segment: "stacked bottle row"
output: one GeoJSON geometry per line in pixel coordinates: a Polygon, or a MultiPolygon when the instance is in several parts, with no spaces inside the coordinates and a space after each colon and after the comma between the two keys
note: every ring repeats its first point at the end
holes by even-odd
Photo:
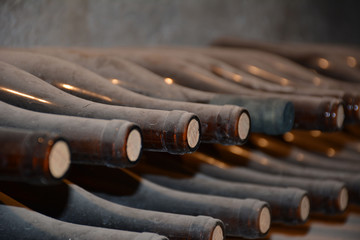
{"type": "Polygon", "coordinates": [[[95,239],[105,235],[110,239],[222,239],[226,236],[249,238],[263,237],[269,232],[271,222],[296,225],[305,224],[310,213],[337,214],[345,212],[348,202],[359,205],[360,201],[360,176],[357,172],[360,166],[357,162],[359,137],[355,135],[360,120],[358,84],[346,82],[319,75],[283,58],[258,51],[212,48],[140,48],[84,49],[45,48],[33,49],[0,49],[0,106],[3,113],[0,117],[1,142],[7,143],[1,149],[0,185],[2,208],[0,226],[15,225],[13,229],[1,228],[5,236],[16,237],[20,230],[32,225],[32,236],[46,238],[43,232],[59,240],[62,236],[95,239]],[[339,150],[343,140],[336,142],[328,131],[334,131],[346,141],[346,150],[339,150]],[[306,79],[316,76],[323,87],[315,89],[306,79]],[[316,153],[312,152],[316,144],[321,145],[316,153]],[[38,221],[50,223],[46,225],[37,225],[38,221]],[[50,186],[30,186],[30,183],[50,186]],[[54,229],[55,224],[62,227],[54,229]]]}

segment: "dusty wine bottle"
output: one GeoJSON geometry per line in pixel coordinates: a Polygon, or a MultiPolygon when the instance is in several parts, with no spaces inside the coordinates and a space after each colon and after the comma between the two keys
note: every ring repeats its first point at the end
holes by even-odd
{"type": "MultiPolygon", "coordinates": [[[[223,78],[254,90],[277,91],[287,93],[292,93],[295,89],[290,86],[284,86],[280,87],[276,85],[255,77],[218,60],[202,54],[192,50],[186,51],[186,49],[166,48],[116,48],[106,54],[107,55],[120,56],[135,61],[140,61],[144,58],[154,64],[158,61],[164,61],[164,59],[171,59],[173,58],[187,61],[196,67],[200,67],[208,72],[211,72],[223,78]]],[[[98,54],[105,54],[106,50],[100,50],[98,54]]],[[[96,54],[92,50],[90,54],[96,54]]]]}
{"type": "Polygon", "coordinates": [[[350,151],[352,151],[360,153],[360,141],[358,137],[354,136],[350,133],[345,131],[341,131],[329,133],[324,133],[320,131],[310,131],[308,134],[312,137],[319,140],[320,141],[324,142],[330,146],[334,146],[343,150],[350,151]]]}
{"type": "Polygon", "coordinates": [[[170,77],[177,83],[188,87],[210,92],[237,94],[241,94],[245,96],[254,96],[262,98],[267,97],[279,98],[292,101],[295,108],[295,113],[294,128],[305,129],[316,129],[326,131],[338,130],[342,128],[345,116],[344,113],[343,100],[332,97],[322,97],[288,94],[284,94],[269,92],[261,92],[246,88],[237,84],[229,82],[217,76],[206,70],[188,63],[180,59],[163,57],[163,58],[147,56],[145,57],[136,55],[131,58],[127,56],[128,58],[158,74],[164,77],[170,77]]]}
{"type": "Polygon", "coordinates": [[[0,125],[10,127],[34,130],[43,130],[55,132],[65,137],[71,146],[72,163],[95,164],[104,165],[114,167],[127,167],[135,165],[138,161],[140,157],[142,148],[142,140],[140,128],[135,124],[127,121],[119,120],[107,120],[83,118],[70,116],[49,114],[31,111],[16,107],[0,101],[0,125]]]}
{"type": "MultiPolygon", "coordinates": [[[[131,207],[173,213],[191,215],[205,215],[220,219],[224,222],[225,228],[225,232],[227,236],[240,236],[250,238],[254,238],[266,235],[270,227],[271,219],[270,210],[268,204],[262,201],[253,199],[247,199],[243,200],[216,196],[209,196],[201,194],[187,193],[166,188],[150,182],[130,172],[108,168],[97,168],[86,172],[84,168],[74,174],[76,169],[71,172],[70,179],[81,186],[87,186],[91,189],[95,189],[95,185],[100,186],[95,194],[110,201],[131,207]],[[102,179],[94,183],[93,179],[99,177],[102,179]],[[110,187],[116,185],[116,189],[110,187]]],[[[89,165],[86,169],[90,169],[89,165]]]]}
{"type": "Polygon", "coordinates": [[[285,86],[296,84],[306,84],[310,86],[328,89],[339,89],[351,92],[352,93],[357,93],[353,88],[354,84],[327,77],[328,76],[321,75],[313,71],[309,71],[309,69],[298,64],[282,56],[259,50],[244,48],[231,49],[222,47],[213,47],[209,48],[205,48],[201,49],[193,48],[187,50],[192,51],[197,51],[206,55],[206,54],[222,60],[229,63],[233,66],[248,72],[264,77],[269,81],[285,86]],[[242,61],[245,64],[241,64],[242,61]]]}
{"type": "Polygon", "coordinates": [[[27,182],[37,184],[46,184],[57,183],[62,179],[69,169],[71,157],[70,156],[70,149],[68,144],[64,139],[53,133],[41,131],[33,131],[20,129],[0,127],[0,153],[0,179],[2,180],[27,182]]]}
{"type": "Polygon", "coordinates": [[[143,163],[132,170],[140,174],[143,178],[160,185],[176,190],[204,194],[244,199],[249,198],[258,199],[270,203],[272,222],[280,222],[288,224],[300,224],[305,222],[309,216],[310,208],[309,199],[305,190],[294,188],[290,188],[272,187],[261,185],[241,183],[237,183],[216,179],[207,176],[199,173],[188,171],[179,171],[184,167],[175,159],[168,159],[173,156],[152,156],[155,154],[146,155],[146,157],[152,159],[146,164],[143,163]]]}
{"type": "Polygon", "coordinates": [[[360,117],[358,108],[360,104],[360,100],[359,93],[355,90],[354,92],[354,86],[349,85],[345,86],[338,83],[330,88],[318,87],[297,81],[300,78],[306,78],[317,79],[313,81],[325,81],[324,77],[320,78],[316,76],[307,76],[312,74],[308,69],[302,68],[296,64],[286,59],[275,55],[253,50],[240,50],[232,51],[228,49],[211,48],[209,49],[203,49],[202,52],[211,56],[213,56],[241,69],[244,71],[257,77],[279,85],[279,89],[272,92],[285,93],[287,92],[282,91],[283,86],[292,86],[293,90],[292,93],[297,95],[322,96],[341,98],[345,104],[345,114],[348,122],[359,121],[360,117]],[[287,71],[290,69],[294,69],[291,75],[284,73],[285,69],[287,71]]]}
{"type": "MultiPolygon", "coordinates": [[[[188,50],[184,49],[168,48],[149,48],[129,49],[127,48],[123,49],[114,49],[119,55],[124,56],[135,61],[141,61],[150,64],[152,68],[158,62],[166,59],[175,58],[179,60],[175,63],[186,65],[180,61],[185,61],[205,69],[210,77],[209,73],[213,73],[218,76],[229,81],[230,83],[234,83],[250,89],[269,92],[292,94],[331,96],[339,97],[344,95],[344,92],[338,90],[320,89],[321,93],[303,85],[298,86],[289,80],[281,76],[276,76],[276,80],[280,79],[279,81],[271,82],[272,79],[275,78],[275,74],[271,73],[261,75],[257,75],[253,73],[238,69],[218,60],[206,55],[207,51],[213,52],[209,49],[192,49],[188,50]],[[200,54],[204,51],[204,55],[200,54]],[[145,58],[145,61],[140,59],[145,58]]],[[[245,52],[245,57],[236,62],[247,64],[247,56],[245,52]]],[[[261,73],[266,71],[259,69],[261,73]]]]}
{"type": "Polygon", "coordinates": [[[92,55],[80,52],[80,50],[54,49],[43,48],[34,50],[55,56],[78,64],[102,76],[107,79],[113,84],[144,95],[163,99],[181,101],[222,105],[230,104],[245,107],[251,114],[251,132],[260,132],[277,135],[287,132],[292,128],[294,120],[294,108],[292,102],[281,99],[271,98],[261,99],[257,97],[245,97],[238,95],[221,94],[205,92],[181,86],[173,83],[173,80],[169,78],[163,78],[136,64],[115,56],[110,56],[92,55]]]}
{"type": "Polygon", "coordinates": [[[348,193],[351,202],[359,203],[360,190],[360,175],[357,173],[342,172],[334,170],[317,169],[310,167],[303,167],[290,163],[283,162],[259,152],[251,152],[243,148],[233,147],[231,146],[227,148],[220,146],[215,146],[218,150],[220,158],[237,165],[237,164],[241,165],[244,164],[250,168],[258,171],[280,175],[300,177],[304,177],[312,179],[335,180],[346,183],[346,186],[348,193]]]}
{"type": "Polygon", "coordinates": [[[253,183],[271,186],[290,187],[296,187],[304,190],[308,192],[311,207],[310,212],[319,212],[327,214],[331,214],[343,212],[347,206],[348,198],[347,199],[348,193],[345,183],[333,180],[323,180],[311,179],[303,177],[296,177],[276,175],[260,172],[242,167],[233,167],[217,159],[201,153],[195,153],[182,156],[184,163],[204,174],[210,176],[220,179],[234,182],[253,183]]]}
{"type": "Polygon", "coordinates": [[[65,179],[64,184],[53,187],[42,188],[36,187],[30,187],[25,184],[6,184],[6,186],[2,186],[3,192],[19,201],[23,204],[35,211],[57,219],[58,220],[78,224],[137,232],[152,232],[166,236],[170,239],[186,239],[209,240],[220,240],[224,239],[224,228],[223,224],[220,220],[205,216],[192,216],[166,213],[137,209],[124,206],[107,201],[96,196],[65,179]]]}
{"type": "Polygon", "coordinates": [[[308,67],[315,69],[323,74],[340,79],[343,79],[347,81],[359,83],[360,81],[360,73],[357,68],[360,55],[360,51],[357,49],[338,45],[314,44],[304,44],[299,43],[295,44],[274,44],[263,42],[249,41],[233,38],[221,38],[214,43],[219,46],[256,48],[278,54],[291,59],[308,67]]]}
{"type": "Polygon", "coordinates": [[[302,131],[292,131],[284,134],[283,139],[287,142],[291,143],[291,144],[310,151],[321,154],[327,157],[338,161],[347,162],[358,163],[359,161],[358,153],[350,150],[345,150],[338,146],[329,144],[310,135],[313,134],[317,135],[317,132],[313,132],[309,133],[302,131]]]}
{"type": "MultiPolygon", "coordinates": [[[[122,119],[131,121],[137,123],[141,128],[143,135],[143,146],[144,150],[160,151],[166,151],[177,154],[195,151],[199,145],[200,133],[200,123],[196,115],[182,111],[168,111],[144,109],[107,105],[88,101],[71,95],[64,92],[36,77],[15,67],[5,63],[0,63],[0,69],[2,73],[0,77],[1,90],[0,100],[20,107],[42,112],[87,117],[105,119],[122,119]]],[[[140,140],[136,142],[140,145],[140,140]]]]}
{"type": "Polygon", "coordinates": [[[198,136],[197,131],[201,131],[201,140],[205,142],[216,142],[224,144],[243,144],[247,139],[250,129],[250,117],[247,110],[238,106],[216,106],[200,104],[169,101],[160,100],[144,96],[113,85],[102,77],[79,66],[53,57],[32,53],[9,51],[0,51],[0,59],[16,66],[36,75],[44,80],[61,89],[70,93],[89,100],[110,104],[146,108],[166,110],[181,110],[194,112],[200,119],[203,124],[198,126],[198,122],[194,120],[190,127],[199,128],[192,131],[194,132],[195,141],[191,143],[193,149],[196,145],[198,136]],[[60,66],[63,71],[57,71],[60,66]],[[70,78],[73,74],[77,77],[70,78]],[[46,62],[46,67],[43,66],[46,62]]]}
{"type": "MultiPolygon", "coordinates": [[[[169,239],[154,233],[140,233],[116,230],[69,223],[53,219],[31,210],[22,207],[0,204],[0,239],[24,239],[26,233],[26,238],[31,239],[44,239],[60,240],[64,239],[95,240],[101,239],[118,240],[126,239],[131,240],[165,240],[169,239]]],[[[9,199],[6,195],[0,192],[0,202],[3,202],[5,197],[9,199]]],[[[10,198],[11,202],[15,201],[10,198]]]]}
{"type": "MultiPolygon", "coordinates": [[[[263,152],[272,156],[281,161],[294,163],[301,166],[306,166],[319,169],[323,169],[334,170],[357,173],[360,171],[360,161],[357,165],[355,162],[339,161],[335,161],[328,157],[298,148],[298,147],[289,144],[276,138],[258,134],[252,134],[250,142],[263,152]]],[[[252,149],[252,153],[256,150],[252,149]]]]}

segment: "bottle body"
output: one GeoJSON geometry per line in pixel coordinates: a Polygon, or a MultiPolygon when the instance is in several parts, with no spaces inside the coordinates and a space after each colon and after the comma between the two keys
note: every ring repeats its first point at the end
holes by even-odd
{"type": "Polygon", "coordinates": [[[176,154],[190,152],[194,151],[198,146],[200,139],[200,123],[196,115],[191,113],[180,111],[170,111],[154,110],[107,105],[89,101],[73,96],[62,91],[39,79],[32,75],[5,63],[1,63],[1,68],[2,74],[0,83],[2,84],[0,96],[1,100],[16,106],[36,111],[57,114],[92,118],[109,119],[121,119],[131,121],[137,123],[143,132],[143,145],[145,150],[162,151],[167,151],[176,154]],[[194,127],[188,131],[191,122],[194,127]],[[190,136],[192,136],[192,140],[190,142],[190,136]]]}
{"type": "Polygon", "coordinates": [[[72,63],[51,57],[37,54],[22,52],[0,51],[0,59],[7,62],[15,65],[40,77],[49,83],[59,88],[72,94],[88,100],[115,105],[122,105],[140,108],[168,110],[177,110],[194,112],[203,124],[198,126],[202,137],[202,141],[209,142],[217,142],[227,144],[241,144],[246,141],[250,130],[250,118],[247,110],[238,106],[214,106],[201,104],[170,101],[165,101],[148,97],[132,92],[120,87],[115,86],[100,76],[72,63]],[[71,74],[76,74],[76,78],[68,78],[71,74]],[[62,71],[60,72],[56,69],[61,66],[62,71]],[[46,68],[42,67],[46,62],[46,68]]]}
{"type": "Polygon", "coordinates": [[[0,140],[1,144],[0,167],[0,180],[28,182],[35,184],[45,184],[58,183],[66,174],[70,166],[71,157],[70,154],[70,148],[67,142],[54,133],[41,131],[34,131],[0,127],[0,140]]]}

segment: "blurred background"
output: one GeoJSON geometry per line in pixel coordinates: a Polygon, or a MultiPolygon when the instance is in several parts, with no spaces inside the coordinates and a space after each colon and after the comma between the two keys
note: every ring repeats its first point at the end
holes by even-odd
{"type": "Polygon", "coordinates": [[[359,29],[360,17],[360,1],[354,0],[319,0],[315,1],[309,0],[294,1],[284,0],[269,0],[265,1],[243,0],[152,0],[64,0],[60,1],[42,0],[0,0],[0,46],[26,46],[49,45],[72,46],[78,45],[85,46],[148,45],[206,45],[214,39],[221,36],[228,35],[258,40],[275,41],[341,43],[355,45],[360,45],[360,33],[359,29]]]}

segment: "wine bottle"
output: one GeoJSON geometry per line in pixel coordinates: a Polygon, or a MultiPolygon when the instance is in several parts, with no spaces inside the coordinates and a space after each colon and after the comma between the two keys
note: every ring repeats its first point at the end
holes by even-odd
{"type": "Polygon", "coordinates": [[[214,44],[219,46],[238,47],[254,48],[263,50],[278,54],[291,59],[306,66],[314,69],[326,75],[351,82],[360,83],[360,72],[358,69],[358,63],[360,60],[360,53],[359,49],[336,45],[299,43],[287,44],[282,43],[280,44],[274,44],[262,42],[251,41],[251,42],[233,38],[223,38],[217,40],[214,44]]]}
{"type": "Polygon", "coordinates": [[[181,101],[213,104],[218,105],[224,105],[228,104],[242,106],[246,108],[251,114],[251,132],[263,132],[267,134],[279,135],[288,131],[292,128],[294,120],[294,109],[293,104],[289,101],[273,98],[261,99],[257,97],[245,97],[238,95],[221,94],[205,92],[181,86],[174,83],[172,79],[168,78],[163,78],[136,64],[115,56],[110,56],[94,55],[84,53],[79,50],[75,50],[46,48],[36,49],[34,50],[61,58],[78,64],[102,76],[107,79],[114,85],[120,86],[132,91],[145,95],[157,98],[181,101]]]}
{"type": "MultiPolygon", "coordinates": [[[[192,65],[197,66],[193,69],[199,69],[198,66],[205,70],[226,79],[254,90],[275,91],[290,93],[294,91],[293,87],[289,86],[284,86],[280,87],[276,85],[255,77],[218,60],[202,54],[195,51],[173,48],[117,48],[110,51],[106,49],[96,50],[90,49],[90,54],[85,55],[87,59],[91,55],[92,58],[97,57],[103,58],[110,57],[113,59],[119,57],[132,60],[136,62],[140,61],[146,64],[146,61],[150,61],[155,64],[158,58],[161,62],[165,59],[177,59],[186,61],[192,65]],[[141,59],[146,59],[145,62],[141,59]]],[[[80,48],[79,53],[86,54],[86,50],[81,50],[80,48]]],[[[49,48],[45,48],[44,51],[49,52],[49,48]]],[[[71,50],[70,54],[74,54],[74,50],[71,50]]],[[[175,62],[179,63],[181,62],[177,61],[175,62]]]]}
{"type": "Polygon", "coordinates": [[[185,155],[182,158],[185,164],[206,175],[220,179],[234,182],[238,182],[259,184],[271,186],[286,187],[296,187],[304,190],[308,192],[311,207],[310,211],[328,214],[332,214],[341,212],[345,210],[347,206],[348,198],[347,200],[348,192],[345,183],[333,180],[323,180],[311,179],[303,177],[296,177],[276,175],[257,171],[242,167],[234,167],[223,162],[215,158],[202,153],[196,152],[196,153],[185,155]]]}
{"type": "Polygon", "coordinates": [[[37,184],[46,184],[57,183],[62,179],[69,169],[71,157],[70,156],[70,149],[68,143],[62,138],[51,132],[37,131],[33,131],[20,129],[0,127],[0,141],[1,145],[0,150],[0,179],[2,180],[27,182],[37,184]]]}
{"type": "MultiPolygon", "coordinates": [[[[102,239],[117,240],[127,239],[132,240],[165,240],[169,238],[153,233],[146,233],[148,232],[139,233],[94,227],[69,223],[53,219],[31,210],[22,207],[0,204],[0,239],[39,239],[39,240],[43,239],[60,240],[65,239],[94,240],[102,239]]],[[[9,198],[4,194],[0,192],[0,202],[4,201],[5,195],[8,200],[9,198]]],[[[10,199],[13,202],[11,198],[10,199]]]]}
{"type": "Polygon", "coordinates": [[[262,201],[253,199],[247,199],[243,200],[216,196],[209,196],[201,194],[187,193],[166,188],[150,182],[128,171],[108,168],[92,168],[87,166],[88,171],[82,168],[77,171],[72,169],[70,179],[81,186],[91,189],[97,195],[110,201],[131,207],[173,213],[191,215],[205,215],[220,219],[224,222],[226,236],[239,236],[250,238],[254,238],[266,235],[270,227],[271,216],[268,204],[262,201]],[[94,183],[95,178],[100,180],[94,183]]]}
{"type": "MultiPolygon", "coordinates": [[[[306,166],[314,168],[321,169],[335,170],[347,172],[358,173],[360,170],[360,161],[357,165],[355,162],[337,161],[325,156],[301,149],[293,145],[287,143],[276,138],[258,134],[252,134],[250,141],[257,148],[264,152],[281,161],[294,163],[301,166],[306,166]]],[[[253,148],[251,152],[256,152],[253,148]]]]}
{"type": "Polygon", "coordinates": [[[311,135],[317,135],[318,133],[317,131],[308,133],[303,131],[293,131],[287,133],[283,135],[283,139],[287,142],[306,150],[314,152],[335,160],[345,162],[358,163],[359,161],[358,153],[354,151],[350,150],[350,151],[342,149],[341,147],[333,144],[329,144],[311,135]]]}
{"type": "Polygon", "coordinates": [[[316,169],[309,167],[302,167],[294,164],[282,162],[265,154],[258,152],[251,152],[243,148],[233,147],[231,146],[227,148],[220,146],[215,146],[219,151],[218,157],[236,165],[243,165],[252,169],[267,173],[270,173],[280,175],[300,177],[304,177],[312,179],[328,179],[340,181],[346,183],[346,188],[348,189],[348,193],[351,202],[360,203],[360,174],[356,173],[343,172],[334,170],[316,169]]]}
{"type": "Polygon", "coordinates": [[[16,106],[42,112],[87,117],[105,119],[122,119],[132,121],[139,125],[143,134],[143,146],[144,150],[165,151],[176,154],[194,151],[199,146],[200,132],[200,123],[196,115],[187,112],[179,111],[169,111],[142,109],[107,105],[88,101],[71,95],[64,92],[36,77],[15,67],[5,63],[0,63],[0,69],[2,73],[0,77],[0,100],[16,106]]]}
{"type": "Polygon", "coordinates": [[[2,183],[2,190],[3,192],[35,211],[58,220],[67,222],[77,224],[136,232],[152,232],[166,236],[171,239],[224,240],[224,227],[222,221],[206,216],[192,216],[166,213],[137,209],[124,206],[110,202],[96,196],[65,179],[64,184],[53,187],[30,187],[25,184],[16,184],[2,183]]]}
{"type": "Polygon", "coordinates": [[[0,125],[2,126],[33,130],[43,130],[55,132],[65,137],[71,146],[72,163],[95,164],[104,165],[114,167],[127,167],[135,165],[138,161],[141,155],[142,145],[141,130],[136,124],[122,120],[109,120],[93,119],[69,116],[49,114],[31,111],[16,107],[0,101],[0,125]]]}
{"type": "Polygon", "coordinates": [[[174,157],[162,154],[147,154],[145,158],[149,159],[131,170],[141,175],[141,177],[157,184],[176,190],[202,194],[236,198],[244,199],[249,198],[258,199],[270,203],[272,222],[280,222],[288,224],[300,224],[305,222],[308,217],[310,209],[309,199],[305,190],[294,188],[290,188],[272,187],[261,185],[231,182],[212,178],[200,173],[195,172],[190,169],[185,169],[176,158],[169,160],[174,157]]]}
{"type": "MultiPolygon", "coordinates": [[[[9,51],[0,51],[0,59],[23,69],[39,77],[57,87],[78,96],[91,100],[110,104],[137,107],[167,110],[182,110],[194,112],[200,119],[202,123],[201,127],[194,121],[193,125],[201,131],[201,140],[205,142],[216,142],[224,144],[242,144],[246,141],[249,134],[250,126],[250,116],[246,109],[236,106],[215,106],[199,104],[167,101],[151,98],[137,94],[122,88],[116,87],[112,84],[96,74],[89,71],[77,65],[62,60],[47,56],[32,53],[9,51]],[[77,77],[69,78],[73,73],[77,77]],[[62,71],[57,70],[61,67],[62,71]],[[43,66],[46,62],[46,67],[43,66]]],[[[196,138],[191,147],[194,148],[198,142],[196,138]]],[[[196,130],[193,134],[198,138],[196,130]]]]}
{"type": "Polygon", "coordinates": [[[228,82],[220,78],[206,70],[188,63],[180,59],[147,55],[145,57],[136,55],[130,58],[126,53],[126,57],[139,64],[164,77],[170,77],[178,84],[204,91],[223,93],[240,94],[246,96],[269,97],[280,98],[292,101],[295,107],[295,119],[294,128],[305,129],[316,129],[328,131],[341,129],[345,118],[344,113],[343,100],[332,97],[322,97],[299,95],[295,95],[255,91],[241,86],[237,84],[228,82]]]}
{"type": "MultiPolygon", "coordinates": [[[[330,81],[324,77],[320,77],[306,69],[290,61],[275,55],[253,50],[240,50],[232,51],[228,49],[210,48],[210,49],[199,50],[204,53],[222,60],[244,71],[257,77],[277,84],[281,86],[291,86],[294,88],[293,93],[297,94],[315,96],[326,96],[339,98],[343,99],[345,105],[345,113],[347,117],[347,122],[359,121],[360,119],[359,111],[360,99],[359,93],[355,90],[353,85],[346,85],[340,82],[330,85],[316,87],[302,82],[297,79],[313,79],[314,83],[330,81]],[[291,74],[286,74],[286,70],[288,73],[290,68],[292,70],[291,74]]],[[[277,92],[282,93],[278,89],[277,92]]]]}
{"type": "Polygon", "coordinates": [[[344,131],[335,132],[331,133],[325,133],[318,131],[312,131],[308,133],[312,136],[312,137],[324,142],[330,146],[334,146],[339,148],[343,150],[356,152],[360,154],[360,150],[359,146],[360,144],[360,140],[358,137],[351,135],[351,134],[344,131]]]}
{"type": "MultiPolygon", "coordinates": [[[[354,89],[352,85],[346,85],[345,89],[343,84],[338,83],[331,88],[326,88],[322,87],[317,89],[299,81],[299,76],[305,78],[312,74],[305,68],[300,67],[290,61],[274,55],[252,50],[246,50],[228,51],[220,49],[208,48],[179,48],[130,48],[118,49],[115,52],[130,59],[135,58],[135,61],[140,58],[150,59],[151,63],[155,63],[157,58],[161,60],[172,58],[180,59],[195,65],[215,74],[229,81],[251,89],[271,92],[320,96],[327,96],[338,97],[348,99],[347,95],[358,94],[354,89]],[[288,75],[280,69],[293,69],[297,70],[294,74],[288,75]],[[216,57],[222,58],[231,65],[216,59],[207,55],[212,55],[216,57]],[[276,68],[279,64],[281,67],[276,68]],[[305,71],[306,77],[303,76],[305,71]]],[[[355,96],[350,97],[355,98],[355,96]]]]}
{"type": "Polygon", "coordinates": [[[354,84],[342,81],[322,75],[279,55],[259,50],[246,48],[232,48],[232,49],[221,47],[210,47],[212,48],[199,49],[198,51],[204,54],[220,59],[225,62],[229,63],[233,66],[243,70],[252,74],[258,75],[265,78],[268,81],[282,85],[291,86],[302,84],[324,89],[339,89],[358,94],[353,88],[354,84]]]}

